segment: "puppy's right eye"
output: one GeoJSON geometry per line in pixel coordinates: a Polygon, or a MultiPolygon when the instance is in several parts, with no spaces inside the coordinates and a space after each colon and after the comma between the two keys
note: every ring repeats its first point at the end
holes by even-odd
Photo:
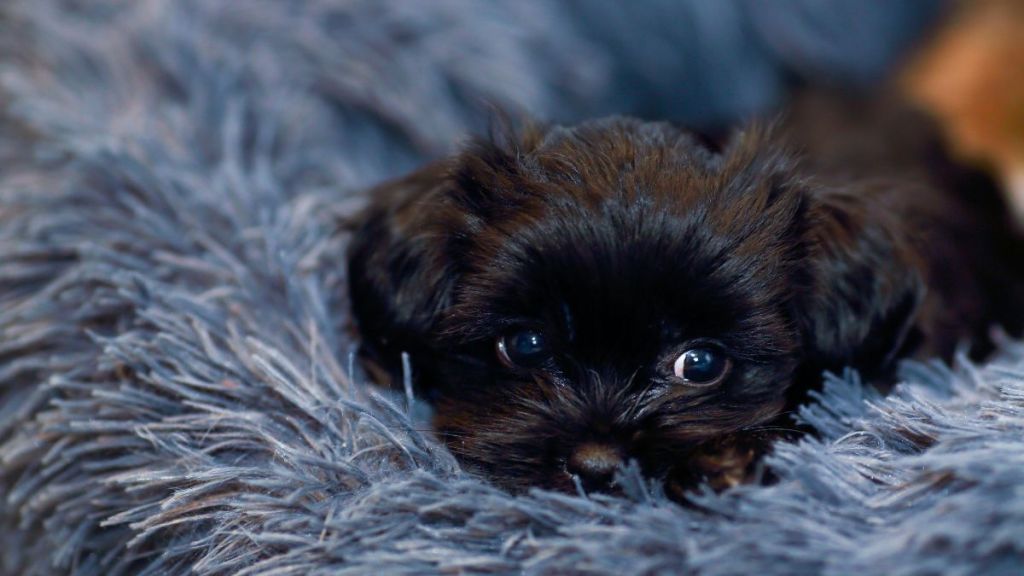
{"type": "Polygon", "coordinates": [[[548,359],[550,355],[545,337],[541,332],[533,330],[521,330],[499,337],[496,342],[496,349],[499,360],[506,366],[512,368],[535,368],[540,366],[548,359]]]}

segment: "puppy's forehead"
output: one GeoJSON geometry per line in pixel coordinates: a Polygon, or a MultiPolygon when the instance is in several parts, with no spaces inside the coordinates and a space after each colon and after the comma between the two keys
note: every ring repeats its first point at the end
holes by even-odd
{"type": "MultiPolygon", "coordinates": [[[[630,119],[609,119],[569,128],[555,128],[536,142],[528,143],[515,157],[489,161],[495,177],[477,175],[475,183],[486,181],[494,185],[473,195],[470,209],[479,208],[465,232],[460,247],[474,253],[476,263],[492,270],[495,261],[504,269],[521,269],[525,277],[535,273],[548,279],[569,276],[574,284],[596,281],[595,292],[607,291],[617,284],[660,291],[681,289],[699,278],[703,284],[732,281],[727,259],[735,259],[736,243],[750,239],[757,226],[745,226],[741,234],[731,234],[732,223],[747,216],[736,211],[726,193],[733,177],[723,169],[722,160],[686,132],[664,123],[645,123],[630,119]]],[[[747,249],[748,269],[767,262],[763,254],[752,254],[747,249]]]]}
{"type": "MultiPolygon", "coordinates": [[[[557,128],[525,138],[513,149],[483,144],[464,156],[455,171],[455,184],[450,199],[466,214],[464,237],[486,230],[473,244],[492,254],[502,243],[532,227],[547,238],[547,226],[576,225],[565,232],[588,235],[599,244],[620,235],[645,235],[658,228],[656,220],[667,214],[692,218],[713,206],[712,196],[724,188],[721,159],[685,131],[664,123],[646,123],[631,119],[606,119],[568,128],[557,128]],[[579,227],[580,221],[595,223],[595,228],[579,227]]],[[[679,226],[661,226],[668,231],[679,226]]]]}
{"type": "Polygon", "coordinates": [[[495,154],[470,159],[473,170],[459,182],[464,186],[461,198],[467,224],[455,235],[450,252],[464,275],[459,299],[466,316],[519,317],[561,325],[568,308],[576,333],[597,343],[595,349],[647,347],[673,330],[693,336],[717,337],[726,332],[750,334],[782,323],[774,311],[788,298],[785,277],[776,269],[790,258],[780,240],[783,220],[767,209],[755,178],[737,177],[739,163],[729,165],[685,133],[670,126],[629,121],[608,121],[567,130],[557,130],[526,146],[514,156],[495,154]],[[747,198],[737,204],[734,183],[751,188],[747,198]]]}
{"type": "Polygon", "coordinates": [[[725,255],[718,254],[713,242],[699,222],[661,212],[653,205],[610,202],[600,212],[585,214],[552,214],[523,228],[518,239],[505,244],[504,253],[517,271],[532,285],[568,295],[566,299],[579,316],[609,317],[617,314],[638,319],[643,315],[657,316],[699,306],[711,295],[730,291],[733,278],[729,273],[725,255]]]}

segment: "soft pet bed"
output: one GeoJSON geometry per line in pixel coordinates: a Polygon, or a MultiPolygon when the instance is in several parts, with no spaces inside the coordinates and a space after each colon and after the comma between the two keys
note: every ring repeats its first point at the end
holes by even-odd
{"type": "MultiPolygon", "coordinates": [[[[1008,342],[988,365],[907,365],[903,383],[885,399],[849,375],[833,378],[801,415],[819,434],[779,446],[767,463],[781,479],[776,485],[696,495],[690,507],[674,505],[634,473],[624,475],[628,498],[539,493],[512,496],[466,474],[427,430],[412,399],[374,393],[351,362],[340,219],[358,206],[360,189],[445,151],[461,133],[484,126],[491,102],[518,107],[543,117],[572,118],[611,111],[704,114],[685,96],[659,91],[667,73],[699,74],[675,59],[650,75],[630,66],[622,29],[602,44],[598,26],[575,28],[579,22],[610,22],[611,3],[579,3],[571,19],[572,2],[195,1],[5,2],[0,15],[0,574],[422,574],[426,573],[763,574],[1020,574],[1024,563],[1024,348],[1008,342]]],[[[704,14],[698,3],[650,4],[629,14],[655,22],[704,14]]],[[[720,3],[737,18],[744,3],[720,3]]],[[[752,103],[731,102],[733,114],[752,103]]]]}

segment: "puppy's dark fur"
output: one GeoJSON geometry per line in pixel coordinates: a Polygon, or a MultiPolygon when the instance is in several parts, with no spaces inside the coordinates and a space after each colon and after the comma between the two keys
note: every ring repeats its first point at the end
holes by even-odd
{"type": "Polygon", "coordinates": [[[753,128],[735,134],[720,151],[676,126],[618,118],[590,122],[571,128],[529,129],[522,135],[478,143],[461,154],[377,189],[355,232],[349,262],[352,301],[368,367],[384,383],[401,378],[401,352],[409,353],[416,387],[436,408],[435,427],[463,463],[513,490],[533,486],[572,490],[575,484],[565,465],[580,446],[598,441],[637,461],[649,477],[668,479],[673,489],[703,480],[720,487],[746,480],[769,430],[824,370],[853,365],[870,377],[885,377],[899,356],[950,356],[959,343],[971,340],[982,353],[990,323],[1021,318],[1020,255],[997,196],[985,180],[950,168],[928,138],[911,142],[864,140],[870,131],[856,120],[831,129],[813,118],[802,127],[799,113],[791,124],[771,131],[753,128]],[[726,380],[711,388],[689,387],[673,378],[672,362],[691,342],[718,341],[734,363],[726,380]],[[507,369],[495,355],[495,339],[523,326],[542,331],[551,343],[552,361],[540,370],[507,369]]]}

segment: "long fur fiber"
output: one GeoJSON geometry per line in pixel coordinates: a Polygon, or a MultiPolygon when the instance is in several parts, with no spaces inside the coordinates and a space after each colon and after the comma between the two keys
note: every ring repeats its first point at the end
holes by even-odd
{"type": "Polygon", "coordinates": [[[572,118],[614,107],[613,56],[574,32],[554,2],[495,2],[474,13],[468,0],[405,2],[309,0],[75,2],[7,1],[0,12],[0,555],[0,574],[421,574],[425,573],[1012,574],[1024,564],[1024,350],[1011,342],[986,366],[907,365],[903,384],[887,399],[862,386],[854,375],[834,379],[801,416],[819,435],[779,446],[767,463],[781,479],[777,484],[695,496],[692,507],[678,507],[634,475],[625,475],[628,497],[572,496],[538,491],[515,498],[459,470],[449,453],[426,433],[406,398],[384,398],[351,368],[342,258],[346,239],[336,222],[359,204],[358,190],[446,151],[457,135],[485,125],[489,102],[521,107],[541,117],[572,118]]]}

